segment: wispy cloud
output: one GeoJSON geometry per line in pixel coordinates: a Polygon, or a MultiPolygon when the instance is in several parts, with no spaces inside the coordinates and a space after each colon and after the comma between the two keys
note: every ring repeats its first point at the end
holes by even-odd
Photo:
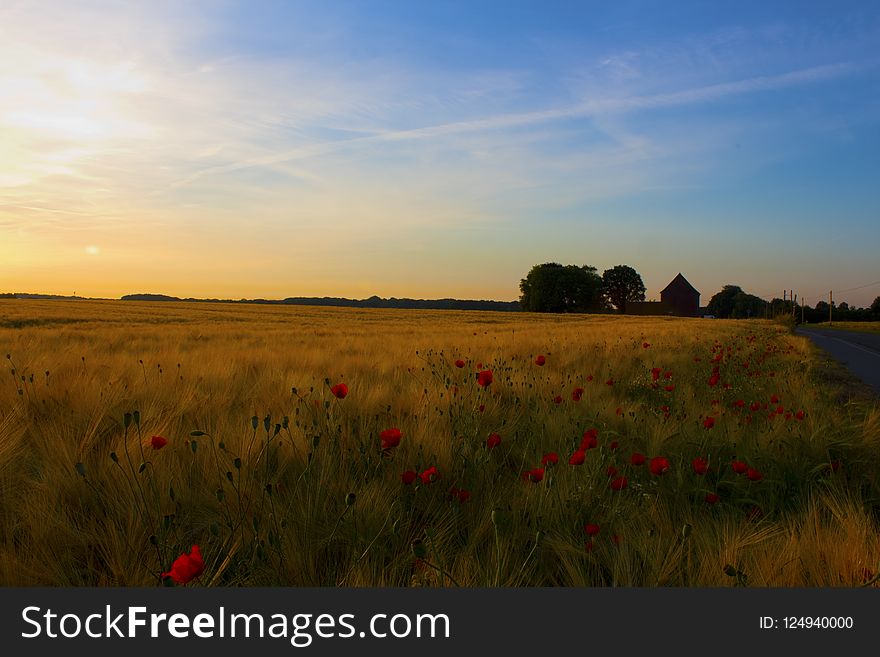
{"type": "Polygon", "coordinates": [[[574,105],[529,112],[512,113],[403,130],[390,130],[371,135],[328,141],[200,170],[173,184],[185,185],[199,178],[216,173],[228,173],[246,168],[268,166],[279,163],[318,157],[342,150],[381,143],[434,139],[466,133],[475,133],[525,127],[550,122],[578,118],[589,118],[623,114],[647,110],[715,102],[728,97],[768,91],[833,79],[853,72],[856,68],[847,62],[808,68],[770,76],[762,76],[665,93],[621,98],[598,98],[574,105]]]}

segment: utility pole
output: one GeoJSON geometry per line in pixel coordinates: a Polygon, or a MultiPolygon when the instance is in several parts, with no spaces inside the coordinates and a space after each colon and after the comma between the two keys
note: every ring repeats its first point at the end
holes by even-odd
{"type": "Polygon", "coordinates": [[[801,324],[804,324],[804,310],[805,302],[802,298],[801,303],[801,324]]]}
{"type": "Polygon", "coordinates": [[[832,315],[833,303],[833,291],[829,291],[829,326],[833,325],[832,315]]]}
{"type": "Polygon", "coordinates": [[[797,298],[797,294],[794,294],[794,302],[792,308],[792,315],[793,319],[796,319],[797,298]]]}

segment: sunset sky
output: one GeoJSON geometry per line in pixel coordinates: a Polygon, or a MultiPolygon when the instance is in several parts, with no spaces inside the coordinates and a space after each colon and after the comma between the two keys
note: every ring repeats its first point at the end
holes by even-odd
{"type": "Polygon", "coordinates": [[[880,2],[589,2],[169,1],[128,2],[3,0],[0,4],[0,290],[111,297],[140,292],[204,297],[389,296],[515,300],[519,281],[534,264],[552,261],[608,268],[625,262],[640,271],[652,299],[680,270],[702,294],[702,304],[728,282],[769,299],[792,287],[811,305],[835,289],[835,300],[868,306],[880,290],[880,2]]]}

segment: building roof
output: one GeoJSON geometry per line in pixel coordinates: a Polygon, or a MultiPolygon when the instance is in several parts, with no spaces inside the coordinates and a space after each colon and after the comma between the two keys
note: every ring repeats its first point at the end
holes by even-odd
{"type": "Polygon", "coordinates": [[[661,294],[672,291],[686,291],[695,293],[699,295],[699,291],[694,288],[681,273],[678,273],[676,277],[661,291],[661,294]]]}

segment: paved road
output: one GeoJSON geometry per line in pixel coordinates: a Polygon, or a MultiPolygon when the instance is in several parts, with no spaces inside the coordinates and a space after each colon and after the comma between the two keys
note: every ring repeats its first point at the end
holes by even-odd
{"type": "Polygon", "coordinates": [[[856,376],[873,387],[875,391],[880,392],[880,334],[865,333],[832,329],[828,329],[797,327],[796,332],[811,338],[817,346],[842,363],[856,376]]]}

